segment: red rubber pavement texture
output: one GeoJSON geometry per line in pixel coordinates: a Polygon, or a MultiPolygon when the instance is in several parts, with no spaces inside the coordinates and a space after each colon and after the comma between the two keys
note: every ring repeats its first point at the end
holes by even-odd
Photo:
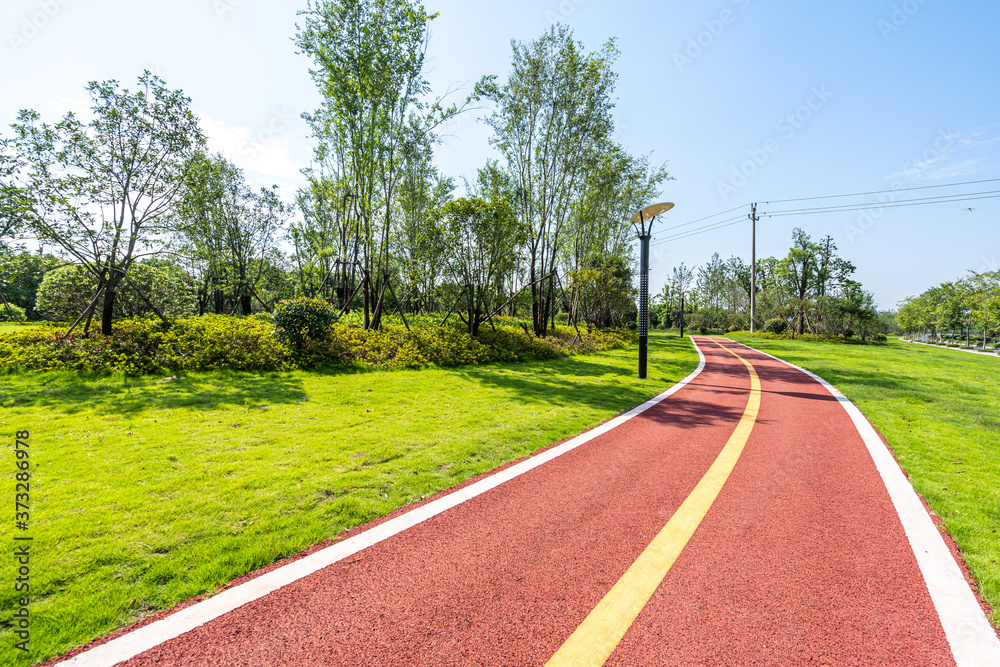
{"type": "MultiPolygon", "coordinates": [[[[751,381],[744,364],[712,342],[701,339],[707,367],[689,386],[614,430],[526,474],[362,552],[131,659],[126,665],[541,665],[547,661],[662,528],[711,465],[743,414],[751,381]]],[[[740,462],[698,531],[607,664],[621,665],[954,665],[945,637],[899,521],[864,444],[841,407],[816,381],[778,362],[726,341],[755,365],[763,387],[760,415],[740,462]]]]}
{"type": "Polygon", "coordinates": [[[763,393],[759,418],[737,468],[686,549],[607,665],[955,665],[950,649],[896,511],[865,446],[845,411],[826,389],[805,374],[737,344],[723,341],[753,364],[761,379],[763,393]]]}

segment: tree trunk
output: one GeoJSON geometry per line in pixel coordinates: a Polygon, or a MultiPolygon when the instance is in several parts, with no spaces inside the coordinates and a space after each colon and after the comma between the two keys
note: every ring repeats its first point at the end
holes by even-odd
{"type": "Polygon", "coordinates": [[[368,272],[366,271],[363,280],[363,290],[364,312],[364,326],[365,330],[369,330],[371,321],[370,318],[370,304],[371,298],[370,287],[371,283],[368,279],[368,272]]]}
{"type": "MultiPolygon", "coordinates": [[[[532,303],[531,307],[532,323],[533,331],[537,338],[541,336],[540,332],[539,321],[540,313],[541,309],[540,305],[539,286],[534,282],[531,287],[532,303]]],[[[534,276],[534,271],[532,271],[532,279],[534,276]]]]}
{"type": "Polygon", "coordinates": [[[241,309],[242,315],[247,316],[252,314],[252,296],[244,292],[241,297],[241,309]]]}
{"type": "Polygon", "coordinates": [[[102,334],[106,336],[111,336],[113,332],[112,326],[113,322],[114,308],[117,289],[119,282],[117,278],[113,277],[109,279],[107,288],[105,289],[104,300],[102,315],[102,334]]]}

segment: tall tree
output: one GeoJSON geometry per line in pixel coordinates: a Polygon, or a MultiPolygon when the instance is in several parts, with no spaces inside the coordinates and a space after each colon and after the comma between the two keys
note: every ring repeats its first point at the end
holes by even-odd
{"type": "Polygon", "coordinates": [[[611,67],[619,54],[612,40],[599,52],[587,53],[581,43],[574,41],[571,30],[563,25],[554,25],[542,37],[531,43],[512,42],[513,54],[512,70],[505,84],[499,84],[495,76],[486,76],[476,86],[477,97],[492,101],[496,108],[486,121],[494,131],[492,142],[505,157],[518,191],[517,211],[529,233],[527,245],[528,277],[531,286],[533,330],[537,336],[545,336],[556,305],[556,272],[567,224],[586,181],[587,167],[594,164],[599,148],[607,145],[614,126],[611,116],[613,88],[617,77],[611,67]]]}
{"type": "MultiPolygon", "coordinates": [[[[608,144],[596,156],[594,164],[588,167],[581,194],[574,207],[568,226],[568,238],[564,252],[564,273],[571,276],[572,288],[568,297],[567,309],[574,320],[582,297],[581,288],[604,276],[608,279],[609,299],[613,291],[617,296],[598,309],[603,314],[600,321],[609,323],[623,308],[606,305],[612,303],[620,304],[631,298],[634,273],[633,248],[635,240],[634,231],[629,221],[634,212],[660,194],[662,182],[670,179],[665,164],[654,168],[646,156],[634,157],[619,145],[608,144]],[[628,289],[619,287],[628,283],[628,289]]],[[[598,285],[586,288],[596,297],[601,293],[598,285]]]]}
{"type": "Polygon", "coordinates": [[[318,142],[317,158],[334,162],[334,171],[352,197],[353,216],[358,226],[364,276],[365,325],[371,328],[379,327],[390,270],[390,251],[394,201],[403,172],[404,148],[409,132],[432,133],[437,125],[460,111],[456,106],[445,110],[437,102],[428,108],[422,100],[430,91],[423,73],[429,24],[435,15],[428,14],[418,0],[319,0],[300,13],[306,19],[295,40],[300,51],[313,59],[312,76],[323,97],[323,104],[315,113],[305,115],[318,142]]]}
{"type": "Polygon", "coordinates": [[[807,310],[809,303],[809,298],[816,281],[818,266],[817,257],[818,249],[817,245],[811,241],[811,237],[800,228],[796,228],[793,232],[793,245],[788,254],[782,261],[780,267],[781,272],[787,283],[794,298],[796,311],[796,332],[801,336],[805,331],[807,310]]]}
{"type": "Polygon", "coordinates": [[[432,308],[435,301],[435,293],[444,266],[443,259],[444,245],[437,226],[431,223],[432,213],[451,199],[455,186],[454,181],[440,174],[433,164],[433,151],[430,137],[416,126],[412,126],[403,153],[403,174],[398,192],[398,221],[394,236],[399,272],[404,283],[402,297],[411,313],[432,308]]]}
{"type": "Polygon", "coordinates": [[[361,248],[361,238],[356,216],[352,215],[354,199],[344,175],[335,175],[338,163],[324,159],[320,165],[303,170],[310,184],[299,191],[296,196],[296,203],[303,216],[301,221],[292,224],[288,234],[294,248],[293,258],[300,292],[312,296],[329,286],[336,294],[339,308],[346,308],[357,284],[358,264],[361,248]]]}
{"type": "Polygon", "coordinates": [[[122,89],[117,81],[93,82],[86,87],[93,101],[92,119],[84,123],[71,112],[55,125],[43,123],[36,111],[21,111],[12,138],[5,142],[20,158],[13,185],[33,194],[23,221],[39,241],[59,247],[64,253],[87,268],[103,288],[102,333],[111,335],[116,295],[133,262],[145,252],[154,250],[160,236],[166,232],[180,188],[186,160],[205,142],[187,97],[180,91],[170,91],[161,79],[147,71],[138,79],[139,89],[134,92],[122,89]]]}

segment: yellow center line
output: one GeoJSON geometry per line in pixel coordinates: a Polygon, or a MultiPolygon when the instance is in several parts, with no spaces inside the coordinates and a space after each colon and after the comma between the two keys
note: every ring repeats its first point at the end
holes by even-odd
{"type": "Polygon", "coordinates": [[[547,667],[578,666],[600,666],[605,663],[647,603],[701,523],[731,474],[747,442],[758,415],[761,397],[761,384],[754,367],[744,358],[713,340],[720,347],[742,361],[749,371],[751,379],[750,395],[743,415],[735,430],[713,464],[692,492],[646,549],[547,663],[547,667]]]}

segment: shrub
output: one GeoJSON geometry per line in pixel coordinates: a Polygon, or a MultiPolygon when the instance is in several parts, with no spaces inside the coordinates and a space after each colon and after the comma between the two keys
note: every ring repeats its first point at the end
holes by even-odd
{"type": "MultiPolygon", "coordinates": [[[[73,321],[86,309],[98,291],[98,281],[83,265],[72,265],[47,272],[38,288],[36,310],[50,321],[73,321]]],[[[157,307],[165,316],[178,316],[193,313],[196,309],[196,299],[181,268],[165,263],[152,261],[133,263],[128,272],[128,277],[157,307]]],[[[144,300],[123,282],[116,295],[114,313],[116,319],[132,317],[146,317],[154,314],[144,300]]],[[[95,311],[95,318],[100,319],[101,301],[95,311]]]]}
{"type": "Polygon", "coordinates": [[[344,321],[334,323],[315,336],[304,335],[299,349],[277,334],[274,324],[264,317],[239,318],[222,315],[178,318],[169,327],[157,319],[131,319],[115,323],[113,336],[75,334],[63,339],[61,329],[46,327],[0,333],[0,369],[95,371],[99,373],[121,372],[131,376],[160,372],[228,370],[251,371],[279,371],[301,367],[348,366],[389,369],[463,365],[550,358],[617,348],[636,342],[634,332],[607,330],[578,334],[574,328],[559,326],[543,340],[525,332],[518,321],[496,317],[496,328],[485,326],[478,337],[472,339],[459,321],[443,327],[431,321],[422,321],[409,330],[389,317],[379,331],[366,331],[362,326],[344,321]]]}
{"type": "Polygon", "coordinates": [[[775,318],[765,321],[764,330],[766,332],[777,334],[781,334],[785,332],[788,326],[787,321],[782,318],[775,318]]]}
{"type": "Polygon", "coordinates": [[[332,325],[330,339],[322,342],[312,341],[295,353],[296,361],[303,367],[350,365],[388,369],[467,365],[551,358],[623,347],[635,341],[635,335],[625,331],[606,330],[582,334],[582,339],[578,340],[575,328],[559,326],[549,337],[540,339],[524,331],[518,322],[504,318],[496,318],[496,329],[488,325],[481,328],[478,338],[471,338],[461,323],[457,321],[444,327],[432,322],[412,324],[409,332],[403,325],[392,320],[385,321],[379,331],[365,331],[352,316],[332,325]]]}
{"type": "Polygon", "coordinates": [[[206,315],[201,317],[183,318],[162,335],[161,355],[167,369],[188,371],[229,369],[234,370],[276,371],[295,368],[290,347],[276,335],[274,326],[268,321],[253,317],[241,318],[218,315],[206,315]]]}
{"type": "Polygon", "coordinates": [[[273,316],[273,320],[278,336],[298,350],[302,350],[308,343],[329,341],[331,334],[331,327],[338,319],[337,311],[328,303],[321,299],[299,297],[294,299],[282,301],[277,304],[273,316]]]}
{"type": "Polygon", "coordinates": [[[272,324],[253,318],[237,318],[218,315],[177,319],[169,329],[159,319],[134,319],[116,322],[113,336],[106,337],[98,334],[85,337],[78,333],[65,338],[56,329],[33,329],[0,335],[0,368],[32,370],[76,370],[103,373],[121,372],[133,376],[165,371],[244,370],[271,371],[295,368],[290,348],[276,337],[272,324]]]}
{"type": "Polygon", "coordinates": [[[26,322],[27,320],[25,309],[11,303],[6,305],[0,304],[0,322],[26,322]]]}

